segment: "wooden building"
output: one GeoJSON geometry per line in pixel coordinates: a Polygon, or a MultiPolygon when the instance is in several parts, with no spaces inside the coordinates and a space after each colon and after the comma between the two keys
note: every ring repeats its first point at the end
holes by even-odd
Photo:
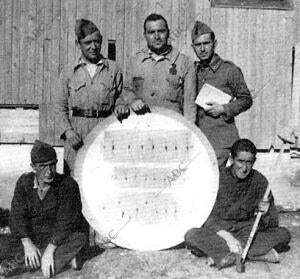
{"type": "MultiPolygon", "coordinates": [[[[53,109],[58,93],[56,86],[59,74],[64,64],[75,59],[78,53],[75,46],[74,25],[76,19],[83,17],[95,22],[103,34],[103,54],[108,55],[108,49],[112,50],[109,55],[114,57],[114,45],[116,60],[122,65],[126,76],[128,58],[145,44],[143,36],[143,21],[148,14],[155,12],[164,15],[169,23],[171,31],[170,38],[173,44],[183,52],[194,58],[190,43],[190,32],[195,20],[202,20],[211,26],[215,31],[218,42],[217,52],[224,58],[231,60],[241,67],[248,85],[254,97],[254,105],[250,110],[238,117],[238,124],[241,136],[251,138],[260,149],[268,149],[272,146],[277,146],[276,135],[286,125],[299,125],[300,94],[299,75],[300,54],[296,43],[300,41],[300,2],[295,0],[267,0],[261,1],[249,0],[76,0],[0,0],[0,116],[1,109],[26,107],[25,116],[33,109],[39,109],[32,115],[38,115],[39,138],[52,144],[61,145],[57,132],[55,116],[53,109]]],[[[20,127],[20,136],[7,136],[2,124],[0,128],[0,143],[29,142],[36,136],[24,135],[20,127]]],[[[2,117],[2,123],[10,123],[9,118],[2,117]]]]}

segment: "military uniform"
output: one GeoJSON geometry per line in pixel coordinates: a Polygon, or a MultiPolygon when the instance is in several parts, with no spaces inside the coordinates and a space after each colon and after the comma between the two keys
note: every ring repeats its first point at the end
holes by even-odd
{"type": "MultiPolygon", "coordinates": [[[[97,63],[97,69],[95,75],[91,77],[87,69],[85,60],[81,56],[75,64],[66,66],[61,73],[60,82],[60,95],[56,107],[57,111],[56,120],[60,128],[61,139],[65,139],[65,131],[72,129],[81,136],[84,145],[85,139],[89,132],[103,119],[111,115],[115,106],[117,99],[121,93],[122,89],[122,74],[117,64],[113,61],[103,58],[97,63]]],[[[78,151],[71,147],[69,143],[65,140],[64,145],[64,169],[65,173],[73,172],[75,157],[78,151]]]]}
{"type": "Polygon", "coordinates": [[[185,116],[186,118],[194,123],[196,118],[195,92],[193,89],[193,85],[192,81],[193,75],[189,70],[191,66],[188,57],[182,54],[177,50],[170,46],[167,52],[158,58],[147,48],[140,51],[131,59],[129,75],[126,84],[127,91],[133,91],[135,95],[135,99],[141,99],[145,104],[164,107],[175,111],[185,116]]]}
{"type": "Polygon", "coordinates": [[[215,87],[221,90],[225,93],[231,96],[231,101],[227,104],[223,105],[225,111],[224,114],[216,118],[209,115],[200,107],[198,106],[197,125],[206,136],[212,145],[216,153],[219,165],[225,167],[225,165],[229,156],[229,150],[232,145],[239,137],[237,128],[235,124],[234,117],[251,107],[252,103],[252,98],[241,71],[234,63],[222,59],[215,53],[209,65],[202,66],[200,62],[195,62],[195,88],[196,92],[199,92],[204,84],[206,83],[215,87]]]}
{"type": "MultiPolygon", "coordinates": [[[[217,232],[224,230],[229,232],[245,246],[256,217],[255,214],[257,212],[259,203],[263,197],[268,184],[267,180],[262,174],[255,170],[251,171],[247,178],[241,180],[232,175],[231,167],[223,169],[220,173],[220,184],[218,193],[214,207],[205,224],[200,228],[194,228],[188,231],[185,236],[185,241],[188,248],[195,251],[196,253],[200,251],[211,257],[218,266],[223,258],[230,252],[228,247],[224,239],[217,235],[217,232]]],[[[288,244],[291,237],[289,232],[286,228],[278,226],[278,214],[275,207],[273,197],[271,192],[270,197],[270,207],[267,213],[260,219],[259,228],[249,252],[249,256],[255,257],[267,254],[273,248],[280,250],[288,244]]]]}

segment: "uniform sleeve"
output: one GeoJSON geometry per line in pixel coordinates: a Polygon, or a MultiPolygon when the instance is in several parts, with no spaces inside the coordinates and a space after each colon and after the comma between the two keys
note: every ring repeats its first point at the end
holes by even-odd
{"type": "Polygon", "coordinates": [[[227,216],[228,206],[228,196],[229,194],[226,188],[227,184],[222,184],[225,182],[221,182],[221,178],[218,192],[215,203],[210,215],[207,220],[205,224],[205,227],[216,233],[221,230],[224,230],[229,231],[233,228],[232,223],[232,222],[223,218],[227,216]]]}
{"type": "Polygon", "coordinates": [[[59,187],[60,187],[59,194],[59,207],[57,211],[55,227],[53,231],[54,232],[52,238],[50,242],[51,243],[57,246],[60,245],[63,240],[71,234],[78,223],[81,219],[81,211],[82,207],[78,185],[75,180],[69,177],[64,179],[62,183],[59,187]]]}
{"type": "Polygon", "coordinates": [[[233,93],[234,100],[231,102],[227,104],[223,105],[224,107],[225,112],[223,117],[225,121],[227,121],[233,117],[248,109],[252,106],[252,99],[251,94],[247,86],[243,76],[242,72],[239,68],[234,65],[231,66],[228,72],[228,82],[231,89],[233,93]]]}
{"type": "Polygon", "coordinates": [[[10,227],[13,237],[20,239],[22,238],[29,237],[28,227],[27,208],[26,197],[24,188],[25,186],[24,180],[24,176],[21,176],[18,180],[15,187],[14,194],[11,205],[10,222],[10,227]]]}
{"type": "Polygon", "coordinates": [[[134,58],[131,58],[129,63],[128,64],[128,69],[129,69],[125,80],[124,85],[122,89],[122,92],[119,97],[117,101],[116,100],[116,105],[129,105],[131,104],[139,98],[138,98],[134,89],[133,82],[133,76],[134,76],[133,72],[135,68],[134,58]]]}
{"type": "Polygon", "coordinates": [[[72,129],[72,127],[69,116],[69,84],[68,80],[69,80],[66,73],[66,69],[63,69],[60,76],[58,87],[58,97],[55,105],[56,117],[56,123],[58,124],[60,132],[60,138],[64,139],[64,134],[67,130],[72,129]]]}
{"type": "Polygon", "coordinates": [[[194,64],[190,62],[188,62],[189,64],[187,68],[187,71],[184,80],[184,99],[183,110],[185,118],[193,123],[197,122],[196,121],[197,109],[195,102],[197,94],[196,89],[196,81],[195,76],[196,76],[194,64]]]}

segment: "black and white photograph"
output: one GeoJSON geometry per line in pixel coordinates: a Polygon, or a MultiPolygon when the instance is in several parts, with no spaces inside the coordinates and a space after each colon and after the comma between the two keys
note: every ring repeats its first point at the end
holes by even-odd
{"type": "Polygon", "coordinates": [[[253,279],[273,279],[300,278],[300,1],[296,0],[0,0],[0,278],[25,279],[59,278],[124,279],[253,279]]]}

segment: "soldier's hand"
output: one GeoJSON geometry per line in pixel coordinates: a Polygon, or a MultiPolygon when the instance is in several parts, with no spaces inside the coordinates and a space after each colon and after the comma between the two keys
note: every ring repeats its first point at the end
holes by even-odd
{"type": "Polygon", "coordinates": [[[223,105],[219,104],[215,102],[207,102],[206,104],[210,106],[209,108],[205,110],[207,114],[208,114],[213,117],[216,118],[222,115],[225,111],[223,105]]]}
{"type": "Polygon", "coordinates": [[[243,248],[239,240],[238,241],[235,237],[231,236],[233,237],[227,239],[226,242],[228,246],[230,251],[236,254],[242,254],[243,250],[243,248]]]}
{"type": "Polygon", "coordinates": [[[243,250],[243,248],[241,242],[237,239],[229,232],[224,230],[221,230],[217,232],[218,233],[216,234],[225,240],[230,251],[236,254],[242,254],[243,250]]]}
{"type": "Polygon", "coordinates": [[[123,115],[129,114],[130,112],[129,107],[126,105],[117,105],[114,110],[115,114],[116,114],[117,118],[123,115]]]}
{"type": "Polygon", "coordinates": [[[73,130],[71,129],[70,129],[65,132],[65,135],[67,141],[68,141],[72,148],[76,149],[75,150],[79,149],[82,145],[82,140],[80,135],[73,130]]]}
{"type": "Polygon", "coordinates": [[[21,240],[24,247],[25,264],[27,267],[31,267],[32,269],[36,269],[40,267],[40,258],[41,254],[39,250],[29,238],[25,238],[21,240]]]}
{"type": "Polygon", "coordinates": [[[57,247],[51,244],[48,244],[48,245],[42,257],[41,264],[41,269],[44,276],[44,277],[49,278],[55,274],[54,265],[54,253],[56,248],[57,247]]]}
{"type": "Polygon", "coordinates": [[[270,204],[268,201],[264,201],[262,200],[259,204],[258,208],[261,213],[262,211],[262,214],[266,214],[268,212],[270,204]]]}
{"type": "Polygon", "coordinates": [[[135,112],[141,111],[141,110],[145,108],[146,104],[141,100],[140,99],[135,101],[131,104],[132,111],[133,110],[135,112]]]}

